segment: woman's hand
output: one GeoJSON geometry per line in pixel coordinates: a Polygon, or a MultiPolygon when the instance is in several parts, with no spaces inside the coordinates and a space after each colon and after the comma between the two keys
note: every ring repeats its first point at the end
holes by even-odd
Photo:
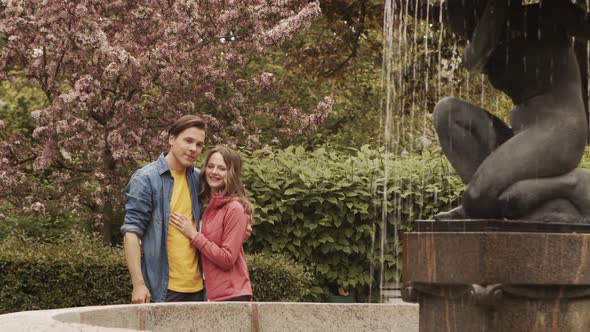
{"type": "Polygon", "coordinates": [[[197,232],[193,224],[190,220],[180,213],[175,212],[170,215],[169,222],[184,235],[191,240],[197,233],[197,232]]]}

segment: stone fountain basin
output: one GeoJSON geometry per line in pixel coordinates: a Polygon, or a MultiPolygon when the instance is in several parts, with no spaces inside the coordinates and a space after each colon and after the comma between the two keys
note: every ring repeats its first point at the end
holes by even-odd
{"type": "Polygon", "coordinates": [[[381,304],[290,303],[260,302],[242,303],[214,302],[192,303],[170,303],[139,305],[118,305],[31,311],[0,315],[0,331],[45,331],[49,332],[90,331],[208,331],[384,331],[404,332],[418,331],[418,305],[401,302],[381,304]]]}

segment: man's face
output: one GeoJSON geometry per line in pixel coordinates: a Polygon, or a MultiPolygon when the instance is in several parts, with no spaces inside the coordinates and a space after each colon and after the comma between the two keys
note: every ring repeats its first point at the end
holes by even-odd
{"type": "Polygon", "coordinates": [[[180,170],[185,169],[193,165],[195,161],[200,155],[204,146],[205,134],[204,130],[195,127],[191,127],[186,129],[176,136],[170,135],[169,140],[170,147],[169,154],[171,158],[169,167],[174,170],[180,170]]]}

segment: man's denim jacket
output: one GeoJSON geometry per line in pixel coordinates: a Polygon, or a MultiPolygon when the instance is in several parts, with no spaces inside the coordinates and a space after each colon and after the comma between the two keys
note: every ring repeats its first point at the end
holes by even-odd
{"type": "MultiPolygon", "coordinates": [[[[165,159],[165,154],[161,154],[157,160],[137,170],[131,178],[125,190],[126,200],[126,211],[124,223],[121,228],[121,233],[132,232],[137,233],[142,240],[143,255],[141,261],[141,266],[144,280],[154,302],[165,302],[168,284],[169,268],[167,249],[167,240],[171,198],[173,186],[173,180],[167,163],[165,159]]],[[[191,197],[193,215],[199,228],[200,220],[200,206],[198,195],[200,188],[198,169],[191,167],[187,169],[187,180],[191,197]]]]}

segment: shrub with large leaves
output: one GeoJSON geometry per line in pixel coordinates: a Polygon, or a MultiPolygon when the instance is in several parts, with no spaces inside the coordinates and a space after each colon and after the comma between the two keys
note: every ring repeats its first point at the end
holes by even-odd
{"type": "Polygon", "coordinates": [[[395,253],[401,253],[396,232],[406,229],[416,220],[430,217],[435,213],[456,204],[464,187],[444,158],[428,154],[420,156],[396,157],[383,157],[383,151],[364,146],[359,150],[340,151],[328,148],[320,148],[310,152],[299,146],[277,151],[259,150],[245,158],[244,179],[255,206],[256,214],[253,235],[248,243],[248,250],[255,251],[286,252],[296,260],[303,263],[317,272],[320,284],[331,282],[357,287],[368,286],[376,276],[370,275],[371,267],[380,267],[383,259],[385,278],[389,281],[395,280],[400,270],[400,259],[395,253]],[[381,247],[379,236],[384,228],[387,235],[384,248],[385,256],[380,257],[381,247]],[[382,217],[385,203],[386,218],[382,217]],[[384,200],[384,188],[387,192],[384,200]]]}

